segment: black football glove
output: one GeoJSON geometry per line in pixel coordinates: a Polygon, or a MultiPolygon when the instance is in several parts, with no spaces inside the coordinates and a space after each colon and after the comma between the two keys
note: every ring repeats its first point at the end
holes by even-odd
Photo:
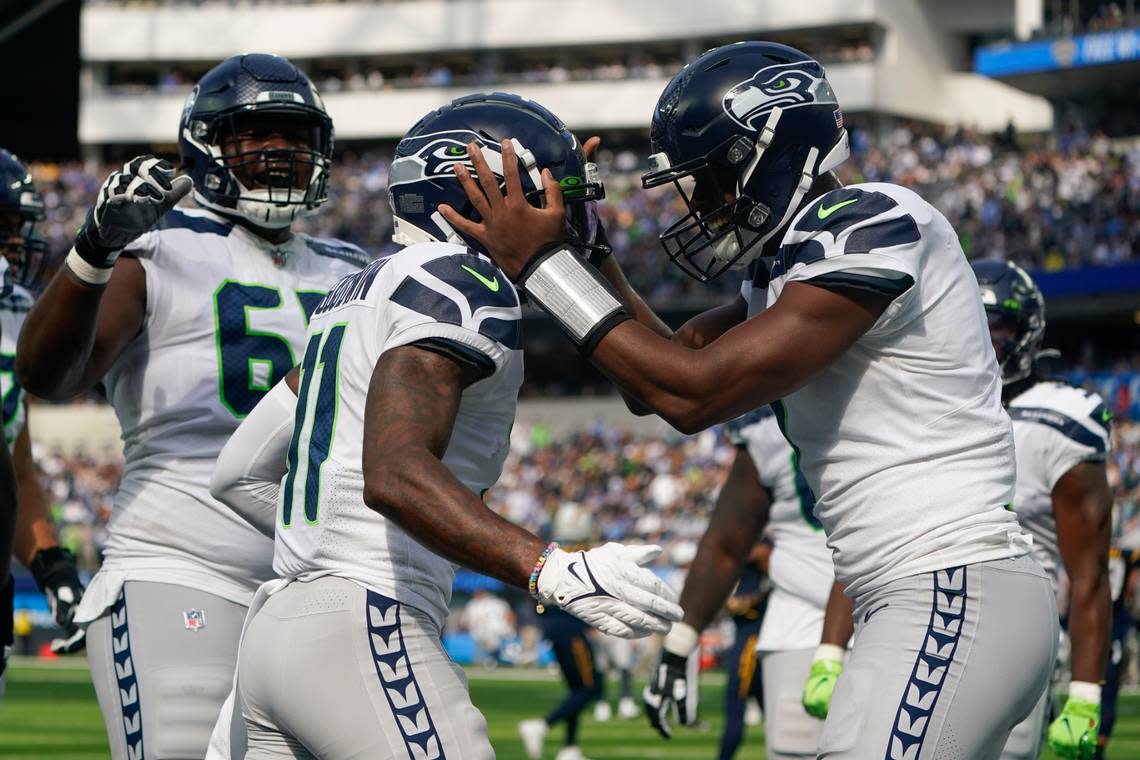
{"type": "Polygon", "coordinates": [[[69,551],[58,546],[40,550],[34,557],[29,568],[39,587],[47,598],[52,616],[63,632],[63,636],[52,641],[51,650],[58,654],[68,654],[80,651],[85,647],[85,631],[73,622],[75,612],[84,593],[84,589],[79,577],[74,555],[69,551]]]}
{"type": "Polygon", "coordinates": [[[5,672],[8,659],[14,645],[14,579],[10,576],[6,585],[0,589],[0,677],[5,672]]]}
{"type": "Polygon", "coordinates": [[[660,660],[649,683],[643,691],[643,702],[651,725],[666,739],[672,738],[673,731],[670,722],[670,714],[675,705],[678,721],[683,725],[690,725],[696,721],[697,713],[696,694],[688,682],[688,657],[683,656],[663,649],[660,660]]]}
{"type": "MultiPolygon", "coordinates": [[[[76,236],[75,251],[85,263],[96,270],[103,271],[110,269],[124,247],[146,232],[168,211],[192,189],[192,180],[186,175],[177,175],[171,162],[149,155],[134,158],[109,176],[100,188],[95,204],[89,209],[84,223],[76,236]]],[[[72,270],[82,279],[96,281],[98,277],[89,277],[72,266],[72,270]]]]}

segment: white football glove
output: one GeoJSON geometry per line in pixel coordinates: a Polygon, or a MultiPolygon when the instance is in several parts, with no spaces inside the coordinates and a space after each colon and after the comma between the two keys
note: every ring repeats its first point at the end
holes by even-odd
{"type": "Polygon", "coordinates": [[[644,566],[661,554],[661,547],[642,545],[627,546],[611,542],[593,549],[570,553],[556,548],[548,556],[537,579],[537,595],[541,603],[558,606],[605,633],[624,638],[637,638],[668,631],[672,622],[681,620],[682,614],[675,592],[644,566]]]}
{"type": "Polygon", "coordinates": [[[95,283],[106,282],[110,275],[110,270],[123,248],[147,231],[169,210],[192,189],[192,179],[185,175],[177,175],[171,162],[149,155],[134,158],[109,176],[100,188],[95,204],[89,209],[84,223],[77,235],[73,256],[69,256],[68,266],[83,280],[95,283]]]}

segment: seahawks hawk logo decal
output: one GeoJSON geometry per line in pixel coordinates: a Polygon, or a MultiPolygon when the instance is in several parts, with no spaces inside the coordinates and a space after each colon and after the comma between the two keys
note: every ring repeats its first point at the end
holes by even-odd
{"type": "Polygon", "coordinates": [[[837,104],[834,92],[825,78],[822,67],[812,62],[798,62],[767,67],[758,71],[750,78],[730,88],[723,98],[723,109],[731,119],[746,129],[759,131],[771,110],[776,107],[787,109],[806,105],[837,104]]]}

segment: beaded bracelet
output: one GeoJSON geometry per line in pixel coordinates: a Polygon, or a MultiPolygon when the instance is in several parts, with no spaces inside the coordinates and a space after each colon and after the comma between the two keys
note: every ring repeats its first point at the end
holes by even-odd
{"type": "Polygon", "coordinates": [[[537,600],[538,598],[537,584],[539,575],[549,556],[554,550],[559,548],[558,542],[550,542],[540,555],[531,573],[528,584],[528,593],[537,600]]]}

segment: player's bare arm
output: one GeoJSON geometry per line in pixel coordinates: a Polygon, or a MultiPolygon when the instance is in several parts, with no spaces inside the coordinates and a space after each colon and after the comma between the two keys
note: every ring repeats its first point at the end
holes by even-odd
{"type": "Polygon", "coordinates": [[[98,286],[82,282],[65,267],[61,268],[30,311],[20,336],[17,353],[16,369],[21,385],[33,394],[51,400],[66,400],[94,386],[106,373],[125,348],[141,331],[145,319],[146,299],[145,273],[137,259],[123,257],[114,264],[114,272],[106,285],[98,286]]]}
{"type": "Polygon", "coordinates": [[[543,552],[545,542],[495,514],[445,467],[441,459],[447,447],[463,389],[479,378],[475,367],[411,346],[392,349],[381,356],[374,370],[365,412],[365,442],[363,462],[366,504],[400,526],[429,549],[457,563],[485,573],[517,587],[525,588],[536,558],[543,552]]]}
{"type": "Polygon", "coordinates": [[[659,547],[607,545],[585,552],[570,553],[544,544],[539,538],[495,514],[441,462],[451,436],[463,389],[481,377],[478,369],[411,345],[384,351],[374,368],[365,409],[363,468],[365,503],[440,556],[518,587],[528,588],[542,601],[556,604],[605,632],[630,638],[667,630],[670,621],[680,620],[681,612],[674,595],[662,581],[642,566],[660,554],[659,547]],[[580,561],[590,582],[582,587],[581,573],[571,566],[580,561]]]}
{"type": "Polygon", "coordinates": [[[725,602],[767,521],[770,496],[761,483],[751,456],[745,448],[738,448],[733,464],[717,499],[708,527],[699,542],[698,549],[681,595],[681,605],[685,613],[683,622],[699,631],[706,627],[725,602]]]}
{"type": "MultiPolygon", "coordinates": [[[[663,337],[635,321],[611,314],[604,334],[597,341],[590,359],[610,377],[682,432],[695,432],[791,394],[852,346],[873,325],[891,301],[887,296],[854,290],[831,290],[804,283],[788,283],[776,304],[758,316],[731,329],[701,349],[689,349],[663,337]]],[[[539,251],[562,236],[564,210],[556,182],[545,172],[546,208],[533,208],[523,196],[511,144],[503,142],[505,197],[482,156],[469,146],[476,172],[476,179],[459,164],[456,174],[483,221],[477,224],[444,205],[439,210],[453,226],[483,242],[507,275],[517,279],[539,251]]]]}
{"type": "Polygon", "coordinates": [[[1058,480],[1052,493],[1060,553],[1070,580],[1070,634],[1073,646],[1072,667],[1072,680],[1098,684],[1103,676],[1108,647],[1111,618],[1111,600],[1107,562],[1110,544],[1112,499],[1103,463],[1085,462],[1073,467],[1058,480]]]}

